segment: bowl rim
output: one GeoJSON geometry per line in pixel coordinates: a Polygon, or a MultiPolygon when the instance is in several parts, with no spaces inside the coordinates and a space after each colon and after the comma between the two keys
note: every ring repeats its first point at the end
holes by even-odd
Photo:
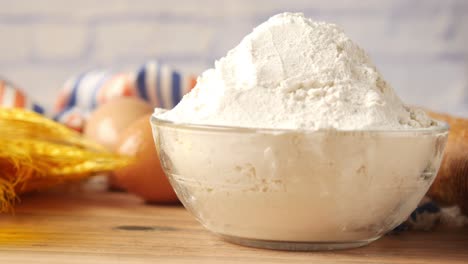
{"type": "Polygon", "coordinates": [[[423,134],[434,134],[448,132],[450,128],[447,123],[436,119],[431,119],[438,123],[437,125],[426,128],[411,128],[395,130],[385,129],[367,129],[351,130],[323,129],[316,130],[298,129],[274,128],[237,127],[236,126],[214,125],[190,123],[176,122],[165,119],[158,118],[153,114],[150,119],[151,126],[155,127],[156,126],[169,127],[190,130],[227,132],[246,133],[260,133],[277,134],[292,133],[296,134],[298,133],[305,134],[328,133],[353,134],[359,133],[374,134],[406,134],[410,133],[423,134]]]}

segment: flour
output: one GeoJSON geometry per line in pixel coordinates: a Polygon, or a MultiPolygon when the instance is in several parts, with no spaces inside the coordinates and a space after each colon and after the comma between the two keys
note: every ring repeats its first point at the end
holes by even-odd
{"type": "Polygon", "coordinates": [[[443,143],[447,133],[429,132],[382,132],[321,130],[310,133],[291,132],[277,133],[267,131],[250,133],[231,131],[209,131],[193,129],[177,129],[158,127],[163,163],[170,167],[166,172],[183,203],[208,230],[228,236],[275,241],[331,242],[362,241],[376,238],[395,227],[407,218],[427,191],[436,174],[441,162],[443,143]]]}
{"type": "Polygon", "coordinates": [[[346,36],[340,28],[332,24],[311,21],[301,14],[283,13],[272,17],[266,22],[257,27],[223,58],[215,63],[215,68],[207,70],[198,78],[196,87],[172,110],[157,117],[176,122],[231,126],[294,129],[330,129],[346,130],[423,128],[431,126],[434,122],[421,111],[411,109],[405,106],[376,69],[365,52],[346,36]]]}
{"type": "Polygon", "coordinates": [[[168,125],[164,122],[157,123],[153,128],[165,171],[184,204],[206,228],[214,232],[230,237],[271,241],[315,242],[327,249],[331,246],[322,243],[351,243],[347,247],[365,244],[379,237],[406,219],[426,192],[436,174],[440,164],[447,133],[422,112],[406,107],[373,66],[366,54],[335,25],[314,22],[298,14],[285,13],[273,17],[259,26],[238,45],[199,78],[197,86],[171,111],[155,110],[155,118],[181,123],[220,125],[235,127],[280,128],[288,130],[250,130],[203,128],[168,125]],[[389,132],[372,130],[394,130],[389,132]]]}

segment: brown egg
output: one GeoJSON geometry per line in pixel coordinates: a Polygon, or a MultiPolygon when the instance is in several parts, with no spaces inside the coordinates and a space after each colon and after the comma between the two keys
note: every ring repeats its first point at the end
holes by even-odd
{"type": "Polygon", "coordinates": [[[124,97],[120,98],[116,98],[101,106],[92,113],[86,123],[84,130],[85,136],[105,146],[110,150],[114,150],[120,134],[125,129],[138,118],[153,111],[153,108],[147,103],[139,99],[131,97],[124,97]]]}
{"type": "Polygon", "coordinates": [[[119,139],[116,150],[119,154],[128,155],[136,157],[136,162],[128,167],[115,171],[114,175],[118,185],[126,189],[126,190],[139,196],[148,202],[159,203],[173,203],[178,201],[177,197],[162,169],[156,150],[152,134],[150,123],[150,118],[151,114],[142,117],[125,130],[119,139]]]}

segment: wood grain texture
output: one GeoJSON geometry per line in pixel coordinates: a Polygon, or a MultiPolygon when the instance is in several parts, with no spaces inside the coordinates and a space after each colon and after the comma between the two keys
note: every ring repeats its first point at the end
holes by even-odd
{"type": "Polygon", "coordinates": [[[389,235],[363,248],[330,252],[287,252],[257,249],[230,244],[205,230],[180,206],[162,206],[146,205],[136,198],[125,193],[114,193],[93,190],[84,192],[73,192],[68,194],[50,193],[26,197],[18,207],[14,216],[8,215],[0,215],[0,263],[18,264],[23,263],[88,263],[281,263],[468,263],[468,229],[423,233],[410,232],[398,235],[389,235]]]}

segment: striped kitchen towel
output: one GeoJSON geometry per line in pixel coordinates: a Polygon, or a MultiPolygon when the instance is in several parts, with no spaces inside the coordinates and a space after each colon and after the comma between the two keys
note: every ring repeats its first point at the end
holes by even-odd
{"type": "Polygon", "coordinates": [[[0,78],[0,107],[4,107],[11,108],[15,107],[20,108],[24,108],[29,109],[42,114],[44,113],[44,108],[34,102],[27,96],[16,86],[4,79],[0,78]]]}
{"type": "Polygon", "coordinates": [[[77,130],[81,130],[90,112],[99,106],[114,98],[128,96],[134,96],[142,99],[150,103],[153,107],[157,107],[169,109],[175,106],[181,99],[183,95],[187,93],[195,86],[196,80],[195,76],[182,74],[166,65],[158,63],[157,61],[151,61],[146,63],[135,71],[125,72],[118,72],[110,70],[99,70],[87,72],[74,77],[67,81],[58,97],[54,110],[56,120],[69,126],[77,130]]]}

